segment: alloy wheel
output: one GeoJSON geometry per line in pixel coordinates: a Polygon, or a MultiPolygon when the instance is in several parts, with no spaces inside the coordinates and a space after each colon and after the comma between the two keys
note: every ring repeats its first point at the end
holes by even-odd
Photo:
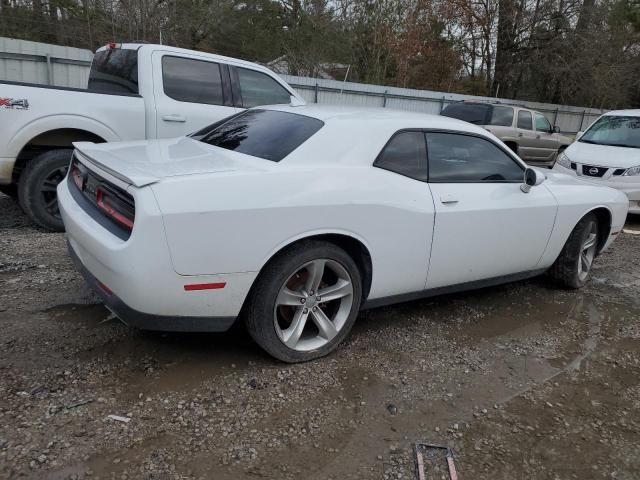
{"type": "Polygon", "coordinates": [[[585,281],[591,268],[595,256],[597,245],[597,224],[591,221],[586,238],[581,247],[578,262],[578,277],[581,282],[585,281]]]}
{"type": "Polygon", "coordinates": [[[274,324],[278,337],[288,348],[298,351],[308,351],[321,348],[335,338],[348,320],[354,300],[352,279],[347,270],[337,261],[329,259],[317,259],[303,265],[288,277],[280,289],[275,303],[274,314],[274,324]]]}
{"type": "Polygon", "coordinates": [[[61,217],[59,209],[56,189],[58,184],[63,180],[67,173],[68,167],[57,167],[47,174],[40,187],[40,193],[43,204],[45,210],[56,219],[60,219],[61,217]]]}

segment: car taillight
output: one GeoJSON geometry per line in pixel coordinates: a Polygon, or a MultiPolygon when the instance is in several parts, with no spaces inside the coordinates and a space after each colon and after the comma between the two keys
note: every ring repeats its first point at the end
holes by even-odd
{"type": "Polygon", "coordinates": [[[129,230],[133,230],[135,212],[131,211],[130,206],[116,195],[101,187],[99,187],[97,191],[96,198],[98,208],[99,208],[115,221],[129,230]]]}
{"type": "Polygon", "coordinates": [[[122,44],[111,42],[106,45],[106,47],[109,49],[118,49],[122,46],[120,45],[122,44]]]}
{"type": "Polygon", "coordinates": [[[82,191],[84,186],[84,180],[83,175],[76,163],[72,165],[71,174],[74,182],[80,191],[82,191]]]}

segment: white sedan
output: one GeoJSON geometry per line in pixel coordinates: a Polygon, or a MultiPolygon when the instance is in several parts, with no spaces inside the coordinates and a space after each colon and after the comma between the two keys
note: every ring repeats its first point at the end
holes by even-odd
{"type": "Polygon", "coordinates": [[[559,172],[578,177],[581,180],[618,189],[624,192],[629,198],[629,212],[640,214],[640,110],[620,110],[606,113],[599,118],[583,133],[579,133],[577,141],[572,144],[563,152],[559,154],[554,169],[559,172]]]}
{"type": "Polygon", "coordinates": [[[565,175],[528,168],[513,152],[483,128],[445,117],[385,110],[362,110],[312,106],[276,106],[249,110],[186,137],[170,140],[104,144],[78,143],[67,178],[57,189],[72,258],[107,306],[126,323],[148,330],[225,331],[240,317],[255,341],[274,357],[292,363],[327,355],[346,337],[360,309],[522,279],[547,272],[551,280],[564,287],[577,288],[584,285],[594,258],[612,242],[623,226],[629,205],[625,195],[613,189],[587,185],[565,175]]]}

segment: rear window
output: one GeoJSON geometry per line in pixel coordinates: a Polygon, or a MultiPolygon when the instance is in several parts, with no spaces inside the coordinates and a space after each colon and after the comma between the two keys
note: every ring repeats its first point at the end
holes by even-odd
{"type": "Polygon", "coordinates": [[[230,117],[226,122],[214,124],[208,129],[203,129],[192,136],[196,139],[211,145],[276,162],[280,161],[315,134],[325,124],[321,120],[301,115],[285,112],[258,109],[260,110],[249,110],[238,115],[230,117]]]}
{"type": "Polygon", "coordinates": [[[110,49],[97,52],[95,55],[91,66],[88,83],[88,90],[97,93],[125,94],[138,94],[138,68],[137,51],[128,49],[110,49]]]}
{"type": "Polygon", "coordinates": [[[490,105],[478,104],[450,104],[442,111],[441,115],[465,121],[479,125],[483,125],[487,123],[490,109],[490,105]]]}
{"type": "Polygon", "coordinates": [[[511,126],[513,123],[514,111],[512,107],[507,107],[495,106],[492,111],[491,118],[489,124],[496,126],[511,126]]]}

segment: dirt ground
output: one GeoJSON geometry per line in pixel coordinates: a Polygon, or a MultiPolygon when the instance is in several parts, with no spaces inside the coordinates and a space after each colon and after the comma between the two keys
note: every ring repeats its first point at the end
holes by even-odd
{"type": "MultiPolygon", "coordinates": [[[[225,334],[164,334],[135,331],[115,321],[86,288],[68,260],[63,234],[48,234],[31,227],[12,200],[0,196],[0,478],[75,479],[402,479],[416,479],[414,442],[453,446],[459,479],[640,479],[640,219],[631,220],[611,250],[597,259],[590,284],[579,292],[554,290],[541,279],[363,312],[347,342],[329,358],[290,367],[265,356],[240,328],[225,334]],[[130,418],[128,423],[110,419],[109,414],[130,418]]],[[[434,460],[426,478],[446,478],[442,458],[434,460]]]]}

